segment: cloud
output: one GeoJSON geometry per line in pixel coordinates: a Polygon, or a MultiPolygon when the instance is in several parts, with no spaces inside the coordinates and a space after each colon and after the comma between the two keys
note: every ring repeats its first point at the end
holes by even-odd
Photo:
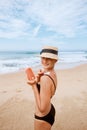
{"type": "Polygon", "coordinates": [[[53,31],[54,32],[58,35],[61,35],[65,37],[73,37],[79,33],[86,33],[87,25],[87,4],[86,0],[82,1],[83,0],[60,0],[62,1],[56,0],[51,1],[49,0],[43,0],[45,1],[37,0],[38,1],[32,0],[33,1],[29,0],[1,0],[0,3],[0,37],[8,38],[6,37],[12,38],[12,37],[31,36],[29,37],[34,36],[38,37],[38,35],[37,35],[40,29],[41,30],[44,26],[44,30],[46,31],[42,33],[44,37],[44,33],[48,33],[53,31]]]}
{"type": "Polygon", "coordinates": [[[38,33],[41,26],[42,25],[38,25],[38,26],[34,28],[33,33],[34,36],[37,36],[38,33]]]}
{"type": "Polygon", "coordinates": [[[62,34],[66,36],[74,36],[77,31],[79,31],[80,27],[83,27],[79,24],[82,22],[86,23],[85,24],[84,27],[86,26],[87,28],[87,20],[82,18],[84,17],[82,16],[87,17],[87,9],[86,2],[81,0],[73,0],[71,1],[67,0],[59,2],[58,0],[55,0],[51,2],[48,0],[48,2],[46,1],[41,2],[39,1],[34,2],[33,6],[32,4],[31,12],[31,16],[33,16],[35,20],[42,24],[47,26],[47,28],[60,34],[62,34]],[[83,8],[84,6],[84,10],[83,8]]]}

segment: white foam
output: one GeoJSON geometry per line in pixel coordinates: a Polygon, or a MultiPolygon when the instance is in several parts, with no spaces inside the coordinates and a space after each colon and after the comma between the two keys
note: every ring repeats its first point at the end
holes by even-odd
{"type": "MultiPolygon", "coordinates": [[[[31,53],[33,54],[29,54],[29,53],[25,55],[25,53],[21,54],[23,53],[17,53],[19,54],[14,53],[10,54],[12,53],[8,54],[10,53],[3,54],[5,53],[1,54],[0,52],[0,73],[6,73],[18,71],[18,70],[23,69],[30,66],[31,67],[37,68],[37,66],[41,65],[40,61],[40,57],[35,56],[35,54],[31,53]]],[[[79,64],[86,63],[87,63],[87,52],[83,51],[76,51],[78,52],[70,51],[72,52],[68,51],[70,52],[59,52],[59,61],[57,63],[56,67],[60,69],[63,68],[61,69],[66,68],[70,68],[79,64]]]]}

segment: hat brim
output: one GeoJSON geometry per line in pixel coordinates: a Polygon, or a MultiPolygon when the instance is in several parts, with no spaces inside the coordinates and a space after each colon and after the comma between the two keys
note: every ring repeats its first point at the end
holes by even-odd
{"type": "Polygon", "coordinates": [[[39,56],[42,57],[53,59],[58,60],[58,56],[54,54],[47,53],[43,53],[39,56]]]}

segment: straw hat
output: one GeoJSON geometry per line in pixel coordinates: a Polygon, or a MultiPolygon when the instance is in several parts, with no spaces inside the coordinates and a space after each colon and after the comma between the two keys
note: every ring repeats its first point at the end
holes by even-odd
{"type": "Polygon", "coordinates": [[[40,53],[41,58],[42,57],[49,58],[53,59],[58,60],[58,48],[51,46],[47,46],[43,47],[40,53]]]}

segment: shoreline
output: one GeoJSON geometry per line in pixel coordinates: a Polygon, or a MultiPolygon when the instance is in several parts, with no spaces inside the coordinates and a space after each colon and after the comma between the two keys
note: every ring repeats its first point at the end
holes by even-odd
{"type": "Polygon", "coordinates": [[[81,65],[83,65],[87,64],[87,62],[78,62],[70,63],[72,62],[68,63],[59,63],[61,62],[57,63],[56,68],[57,69],[59,70],[72,69],[81,65]]]}
{"type": "MultiPolygon", "coordinates": [[[[56,109],[56,119],[52,129],[57,130],[55,129],[60,130],[86,130],[87,128],[87,120],[86,122],[87,116],[87,64],[82,64],[72,68],[64,69],[56,69],[57,77],[58,75],[58,84],[56,92],[52,100],[52,102],[54,105],[56,109]]],[[[31,86],[27,85],[27,78],[24,70],[20,70],[22,71],[12,73],[4,74],[0,74],[0,130],[31,130],[33,129],[33,125],[34,103],[34,97],[31,86]]]]}
{"type": "MultiPolygon", "coordinates": [[[[83,65],[87,64],[87,62],[84,62],[80,63],[82,62],[78,63],[80,62],[70,63],[60,63],[58,62],[55,66],[55,70],[65,70],[72,69],[81,65],[83,65]]],[[[11,74],[25,71],[28,66],[25,68],[23,68],[15,71],[3,73],[0,73],[0,75],[11,74]]],[[[39,65],[35,66],[31,66],[33,67],[29,66],[30,67],[36,72],[43,67],[40,66],[42,65],[39,65]]]]}

